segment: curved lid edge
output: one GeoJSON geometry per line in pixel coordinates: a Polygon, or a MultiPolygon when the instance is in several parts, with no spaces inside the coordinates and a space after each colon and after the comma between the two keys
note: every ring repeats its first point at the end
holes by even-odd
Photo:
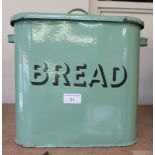
{"type": "Polygon", "coordinates": [[[141,20],[137,18],[128,16],[102,16],[96,15],[78,14],[71,14],[53,13],[42,13],[22,12],[24,13],[19,13],[15,15],[11,18],[10,24],[13,26],[14,26],[14,23],[20,20],[35,19],[39,19],[46,20],[44,19],[59,20],[69,20],[86,21],[95,21],[112,22],[118,22],[129,23],[138,25],[142,30],[144,27],[144,22],[141,20]]]}

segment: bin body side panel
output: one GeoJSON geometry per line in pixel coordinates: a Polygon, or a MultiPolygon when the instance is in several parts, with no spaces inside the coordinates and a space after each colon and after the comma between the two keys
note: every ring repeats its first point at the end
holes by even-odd
{"type": "Polygon", "coordinates": [[[72,21],[31,21],[27,20],[25,21],[16,22],[15,27],[16,83],[16,143],[31,147],[38,147],[42,146],[47,147],[64,146],[62,147],[73,146],[81,147],[94,146],[125,146],[136,142],[136,122],[137,114],[138,92],[139,53],[139,45],[140,29],[137,25],[131,24],[98,22],[72,21]],[[64,94],[73,95],[69,99],[71,103],[65,103],[68,98],[64,94]],[[81,95],[77,100],[75,95],[81,95]]]}

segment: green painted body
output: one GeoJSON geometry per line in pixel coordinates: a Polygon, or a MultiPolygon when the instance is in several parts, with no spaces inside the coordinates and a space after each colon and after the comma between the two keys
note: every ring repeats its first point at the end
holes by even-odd
{"type": "MultiPolygon", "coordinates": [[[[15,30],[14,38],[10,35],[10,42],[15,42],[16,81],[16,143],[28,147],[77,147],[120,146],[126,146],[135,143],[137,139],[136,132],[138,93],[139,52],[140,46],[140,30],[143,26],[142,21],[134,22],[126,22],[125,17],[104,17],[84,15],[28,14],[21,14],[26,18],[21,18],[17,14],[12,20],[15,30]],[[64,103],[64,94],[81,94],[81,101],[71,101],[71,103],[64,103]],[[122,82],[122,84],[116,85],[122,82]]],[[[74,97],[70,100],[76,100],[74,97]]],[[[145,44],[143,39],[143,45],[145,44]]]]}

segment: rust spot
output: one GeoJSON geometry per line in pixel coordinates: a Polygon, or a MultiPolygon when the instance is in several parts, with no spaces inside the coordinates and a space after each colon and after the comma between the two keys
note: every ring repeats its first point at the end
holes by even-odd
{"type": "Polygon", "coordinates": [[[125,17],[123,20],[123,22],[127,22],[129,20],[125,17]]]}

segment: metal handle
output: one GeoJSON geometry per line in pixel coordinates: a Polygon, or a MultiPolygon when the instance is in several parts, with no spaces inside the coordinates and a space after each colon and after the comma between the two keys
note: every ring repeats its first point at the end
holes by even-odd
{"type": "Polygon", "coordinates": [[[88,12],[80,8],[76,8],[74,9],[73,9],[68,12],[69,14],[75,11],[79,11],[84,13],[87,14],[88,14],[88,12]]]}
{"type": "Polygon", "coordinates": [[[142,47],[147,46],[147,43],[148,39],[144,37],[141,37],[140,40],[140,46],[142,47]]]}
{"type": "Polygon", "coordinates": [[[14,34],[9,34],[8,37],[8,42],[10,43],[14,43],[14,34]]]}

